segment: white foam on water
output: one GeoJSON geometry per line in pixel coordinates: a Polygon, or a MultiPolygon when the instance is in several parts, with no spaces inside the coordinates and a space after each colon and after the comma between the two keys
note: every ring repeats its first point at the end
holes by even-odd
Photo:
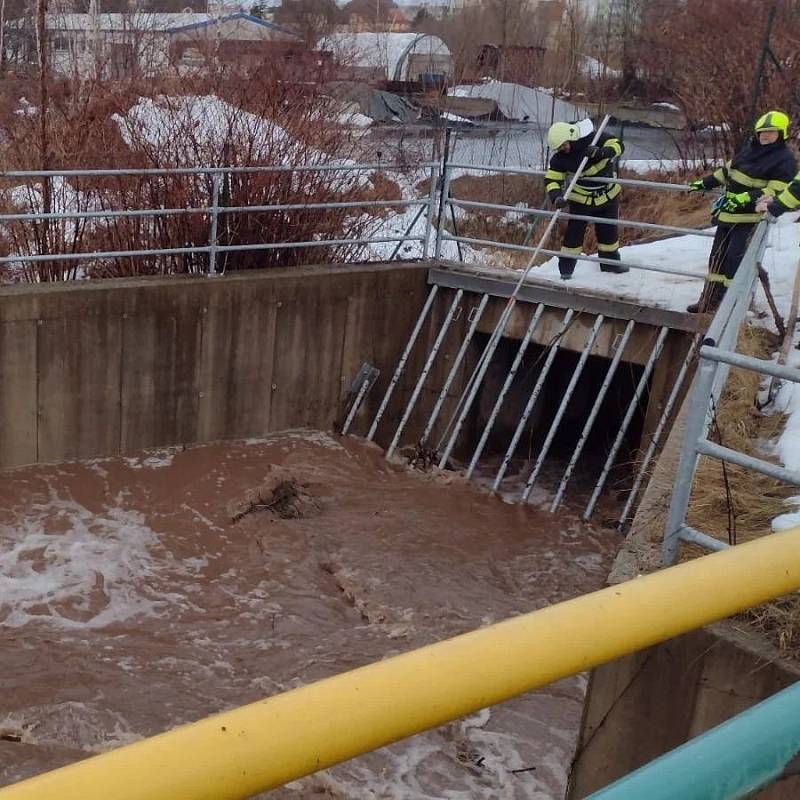
{"type": "Polygon", "coordinates": [[[81,750],[88,753],[100,753],[144,738],[132,731],[126,719],[119,713],[83,702],[67,701],[43,706],[32,706],[12,712],[0,718],[0,730],[11,731],[19,734],[22,742],[39,745],[58,745],[81,750]]]}
{"type": "Polygon", "coordinates": [[[139,457],[132,457],[124,458],[124,462],[130,469],[159,469],[171,466],[174,460],[176,451],[165,450],[153,452],[139,457]]]}
{"type": "Polygon", "coordinates": [[[65,628],[99,628],[141,615],[162,616],[170,602],[183,602],[184,598],[149,585],[151,579],[167,568],[185,573],[195,571],[202,565],[201,559],[178,563],[161,545],[157,534],[146,525],[143,513],[114,506],[97,515],[76,501],[53,496],[48,502],[31,504],[13,525],[0,525],[0,620],[5,626],[20,627],[32,621],[43,622],[65,628]]]}

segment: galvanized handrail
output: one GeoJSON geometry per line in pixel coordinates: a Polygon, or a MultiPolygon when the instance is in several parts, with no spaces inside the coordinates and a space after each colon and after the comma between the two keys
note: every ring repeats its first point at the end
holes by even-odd
{"type": "MultiPolygon", "coordinates": [[[[16,253],[0,258],[0,264],[95,261],[109,259],[193,255],[208,255],[207,273],[217,274],[217,257],[220,253],[336,246],[397,243],[390,260],[396,258],[404,242],[422,242],[422,258],[441,257],[443,244],[448,241],[535,253],[536,248],[496,241],[450,235],[440,223],[433,231],[435,208],[446,209],[447,205],[478,209],[513,211],[515,207],[498,204],[458,200],[450,196],[450,184],[457,170],[467,167],[478,171],[542,175],[543,171],[458,163],[422,162],[413,165],[381,162],[361,163],[343,161],[323,164],[281,164],[277,165],[43,170],[11,170],[0,173],[0,178],[13,179],[73,178],[198,176],[211,179],[211,196],[208,205],[156,208],[105,208],[90,207],[85,210],[39,211],[0,214],[0,222],[9,224],[63,221],[159,218],[199,215],[208,217],[208,241],[201,244],[178,243],[177,247],[42,253],[16,253]],[[423,197],[397,200],[358,200],[284,203],[232,206],[219,202],[223,177],[238,174],[335,172],[360,173],[376,170],[407,171],[430,171],[430,190],[423,197]],[[418,208],[418,213],[402,236],[372,236],[238,244],[223,244],[218,241],[221,215],[352,208],[373,209],[418,208]],[[424,234],[411,233],[424,212],[424,234]]],[[[621,224],[642,229],[709,236],[709,232],[623,219],[621,224]]],[[[592,178],[601,182],[616,182],[659,189],[683,189],[687,187],[653,181],[592,178]]],[[[668,267],[630,263],[629,267],[696,278],[703,277],[689,271],[668,267]]],[[[553,219],[556,213],[545,209],[526,209],[527,214],[553,219]]],[[[582,256],[581,259],[605,264],[618,263],[599,257],[582,256]]],[[[596,222],[596,217],[580,214],[579,219],[596,222]]],[[[540,249],[540,253],[557,256],[557,251],[540,249]]],[[[110,203],[115,199],[113,187],[108,187],[110,203]]]]}
{"type": "Polygon", "coordinates": [[[711,421],[731,367],[746,369],[764,375],[800,383],[800,369],[779,366],[763,360],[736,353],[737,338],[753,297],[757,280],[757,270],[767,243],[768,225],[764,221],[758,225],[735,276],[698,350],[699,361],[697,371],[689,394],[685,429],[663,541],[663,559],[666,565],[676,562],[681,541],[690,542],[706,549],[723,549],[726,544],[688,525],[687,514],[697,466],[701,455],[743,467],[792,485],[800,486],[800,473],[710,441],[707,436],[711,421]]]}
{"type": "MultiPolygon", "coordinates": [[[[524,215],[548,218],[555,215],[556,211],[551,210],[472,201],[449,197],[447,202],[451,205],[466,208],[512,212],[524,215]]],[[[618,218],[615,223],[623,227],[701,236],[713,238],[715,234],[712,230],[690,228],[618,218]]],[[[573,219],[604,224],[609,222],[608,218],[562,212],[560,219],[573,219]]]]}
{"type": "MultiPolygon", "coordinates": [[[[463,170],[494,173],[499,174],[512,174],[542,177],[546,175],[546,170],[529,168],[471,164],[456,162],[449,162],[448,167],[452,170],[463,170]]],[[[690,187],[686,184],[678,184],[665,182],[613,177],[608,178],[592,176],[590,181],[607,184],[616,184],[663,190],[687,192],[690,187]]]]}

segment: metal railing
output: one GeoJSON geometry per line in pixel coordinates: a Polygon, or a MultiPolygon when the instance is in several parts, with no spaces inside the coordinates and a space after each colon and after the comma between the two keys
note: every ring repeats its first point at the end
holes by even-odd
{"type": "MultiPolygon", "coordinates": [[[[124,203],[120,190],[111,188],[85,190],[87,209],[42,210],[0,213],[0,225],[12,226],[16,223],[47,224],[60,221],[72,223],[109,222],[119,219],[148,219],[154,222],[172,217],[201,216],[207,219],[207,243],[180,243],[173,247],[135,247],[123,249],[74,249],[74,242],[67,242],[63,247],[47,242],[42,252],[16,252],[0,258],[0,265],[51,262],[81,262],[114,259],[199,255],[207,255],[206,273],[213,276],[221,273],[217,256],[227,253],[349,246],[395,243],[396,247],[388,260],[395,260],[404,243],[420,242],[422,259],[428,259],[438,190],[440,164],[426,162],[412,166],[381,163],[341,163],[238,167],[189,167],[154,169],[97,169],[8,171],[0,173],[0,179],[9,180],[79,179],[86,180],[114,178],[145,178],[152,180],[172,178],[201,179],[210,183],[207,203],[177,207],[113,208],[114,203],[124,203]],[[430,188],[425,196],[409,199],[391,200],[359,198],[324,202],[279,202],[247,205],[233,204],[223,198],[223,189],[233,176],[275,174],[295,176],[305,173],[342,173],[347,177],[328,190],[328,194],[352,194],[352,182],[365,173],[378,171],[402,173],[410,169],[429,178],[430,188]],[[353,209],[353,213],[415,208],[420,211],[401,235],[374,235],[233,243],[221,241],[220,230],[228,215],[353,209]],[[425,218],[423,231],[413,232],[423,214],[425,218]],[[101,202],[110,206],[98,210],[89,206],[101,202]]],[[[34,204],[30,199],[42,192],[41,185],[30,183],[19,188],[27,192],[30,205],[44,205],[39,196],[34,204]]],[[[304,196],[300,185],[291,190],[292,199],[304,196]]],[[[70,187],[75,196],[80,194],[79,189],[70,187]]],[[[195,187],[194,194],[202,193],[202,188],[195,187]]],[[[355,254],[363,256],[363,250],[355,249],[355,254]]],[[[38,249],[35,241],[28,249],[38,249]]],[[[30,236],[41,244],[42,238],[30,236]]]]}
{"type": "MultiPolygon", "coordinates": [[[[100,225],[118,220],[148,220],[153,225],[173,217],[205,217],[207,241],[174,241],[174,246],[150,247],[77,247],[74,241],[50,242],[39,235],[28,237],[31,241],[0,259],[0,264],[82,263],[106,260],[193,256],[205,257],[194,270],[216,275],[224,271],[219,258],[224,254],[329,247],[354,248],[346,255],[351,261],[366,259],[369,245],[396,244],[388,260],[395,260],[405,243],[420,242],[414,256],[441,258],[445,242],[456,242],[462,259],[461,244],[524,252],[536,252],[526,241],[521,244],[459,235],[446,231],[445,222],[450,213],[455,226],[455,208],[473,212],[520,213],[531,220],[554,217],[555,211],[457,199],[451,195],[451,181],[461,172],[542,176],[544,171],[475,164],[449,163],[445,160],[411,165],[386,163],[338,163],[260,166],[227,166],[121,169],[14,170],[0,173],[5,181],[38,181],[53,179],[88,181],[115,178],[140,178],[152,181],[181,178],[205,180],[207,190],[195,188],[194,195],[206,193],[207,201],[189,205],[167,204],[159,207],[139,208],[125,207],[125,198],[115,188],[88,189],[86,209],[68,207],[58,210],[38,208],[0,213],[0,225],[65,223],[100,225]],[[352,176],[353,180],[369,172],[402,173],[410,170],[430,180],[424,195],[406,199],[352,199],[302,202],[302,190],[292,191],[294,202],[255,203],[246,205],[232,203],[225,190],[234,176],[276,175],[281,176],[326,173],[352,176]],[[223,234],[232,215],[353,209],[353,213],[417,208],[417,213],[402,233],[382,236],[379,224],[372,235],[325,238],[309,237],[296,240],[230,242],[223,234]],[[99,201],[108,208],[95,208],[99,201]]],[[[713,235],[708,231],[622,218],[621,227],[671,234],[713,235]]],[[[686,191],[685,185],[634,179],[592,178],[599,183],[616,183],[662,191],[686,191]]],[[[631,268],[696,278],[703,276],[688,270],[656,264],[624,262],[631,268]]],[[[602,221],[588,213],[579,215],[561,213],[560,218],[602,221]]],[[[602,264],[621,263],[596,256],[580,256],[580,259],[602,264]]],[[[539,249],[542,255],[559,256],[557,249],[539,249]]],[[[28,193],[41,191],[38,185],[27,184],[28,193]]],[[[69,187],[76,197],[81,190],[69,187]]]]}
{"type": "Polygon", "coordinates": [[[710,550],[726,549],[727,544],[687,524],[687,515],[699,457],[703,455],[748,469],[791,485],[800,486],[800,473],[715,443],[708,439],[708,431],[726,383],[730,368],[735,367],[800,384],[800,370],[736,352],[738,335],[754,295],[760,262],[767,244],[768,224],[762,221],[757,227],[736,275],[726,293],[698,350],[699,362],[689,396],[684,436],[664,535],[663,558],[666,565],[676,562],[680,542],[688,542],[710,550]]]}

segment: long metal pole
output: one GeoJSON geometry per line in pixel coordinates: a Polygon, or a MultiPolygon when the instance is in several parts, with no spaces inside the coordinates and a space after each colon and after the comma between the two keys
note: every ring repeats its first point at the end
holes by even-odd
{"type": "Polygon", "coordinates": [[[650,442],[643,458],[633,485],[619,520],[620,526],[624,526],[627,520],[651,461],[655,453],[662,434],[672,413],[675,404],[680,394],[697,350],[699,338],[695,337],[689,349],[674,383],[656,428],[652,435],[650,442]]]}
{"type": "Polygon", "coordinates": [[[475,450],[465,475],[469,481],[482,454],[502,405],[521,364],[531,339],[545,308],[544,304],[540,303],[533,314],[517,352],[482,433],[480,440],[475,450]]]}
{"type": "MultiPolygon", "coordinates": [[[[798,757],[800,753],[800,681],[655,760],[590,796],[587,800],[694,800],[733,800],[751,796],[783,777],[798,773],[798,757]]],[[[787,796],[797,794],[789,789],[787,796]]]]}
{"type": "Polygon", "coordinates": [[[402,434],[419,397],[420,393],[453,320],[463,295],[463,290],[459,289],[454,296],[446,316],[413,391],[391,443],[386,453],[386,458],[390,459],[400,440],[402,434]]]}
{"type": "MultiPolygon", "coordinates": [[[[241,800],[527,692],[645,648],[800,589],[800,529],[761,537],[742,545],[623,583],[383,660],[233,709],[1,789],[1,800],[241,800]]],[[[760,731],[751,731],[763,744],[770,741],[770,730],[760,731]]],[[[793,704],[788,710],[796,723],[798,714],[793,704]]]]}
{"type": "MultiPolygon", "coordinates": [[[[549,222],[530,258],[527,266],[520,276],[492,333],[473,374],[474,384],[470,390],[470,398],[464,408],[446,449],[445,455],[440,461],[439,468],[444,467],[451,452],[479,386],[497,347],[516,303],[518,295],[528,275],[535,265],[536,259],[560,217],[561,209],[559,209],[549,222]]],[[[588,156],[584,156],[563,195],[567,198],[580,178],[588,162],[588,156]]],[[[596,144],[611,116],[606,115],[592,140],[592,145],[596,144]]]]}
{"type": "Polygon", "coordinates": [[[438,291],[438,285],[434,284],[431,289],[413,330],[393,376],[367,435],[367,441],[371,441],[375,434],[379,423],[385,411],[394,390],[404,370],[407,361],[438,291]]]}
{"type": "Polygon", "coordinates": [[[568,465],[549,510],[552,514],[557,510],[562,500],[568,483],[589,436],[622,357],[623,353],[635,327],[635,320],[630,320],[627,324],[613,357],[589,415],[585,423],[568,465]]]}
{"type": "Polygon", "coordinates": [[[445,399],[458,371],[470,344],[490,296],[484,293],[478,306],[473,311],[468,331],[454,360],[449,373],[435,404],[430,417],[420,440],[421,444],[427,443],[440,412],[445,399]]]}
{"type": "Polygon", "coordinates": [[[598,315],[589,333],[583,350],[560,404],[541,449],[533,470],[523,490],[521,498],[522,502],[527,502],[533,487],[551,447],[555,435],[564,415],[604,321],[604,315],[598,315]]]}
{"type": "Polygon", "coordinates": [[[560,348],[561,338],[569,326],[576,312],[572,309],[568,309],[557,334],[549,349],[547,357],[516,428],[494,481],[492,489],[497,491],[503,479],[534,406],[541,392],[550,369],[560,348]]]}
{"type": "Polygon", "coordinates": [[[598,500],[623,441],[625,435],[647,385],[656,362],[662,350],[669,329],[665,326],[661,328],[660,332],[629,405],[625,416],[621,424],[616,438],[583,516],[584,521],[588,521],[598,500]]]}

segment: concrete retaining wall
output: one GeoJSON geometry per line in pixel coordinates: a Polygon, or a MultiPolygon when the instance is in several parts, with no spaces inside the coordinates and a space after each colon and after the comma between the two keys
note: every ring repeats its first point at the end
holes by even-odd
{"type": "Polygon", "coordinates": [[[340,411],[350,382],[364,359],[382,369],[381,380],[369,397],[365,415],[374,409],[412,329],[428,289],[424,264],[307,268],[242,273],[216,278],[147,278],[0,288],[0,469],[40,462],[117,454],[151,447],[258,436],[277,430],[305,426],[329,430],[340,411]]]}

